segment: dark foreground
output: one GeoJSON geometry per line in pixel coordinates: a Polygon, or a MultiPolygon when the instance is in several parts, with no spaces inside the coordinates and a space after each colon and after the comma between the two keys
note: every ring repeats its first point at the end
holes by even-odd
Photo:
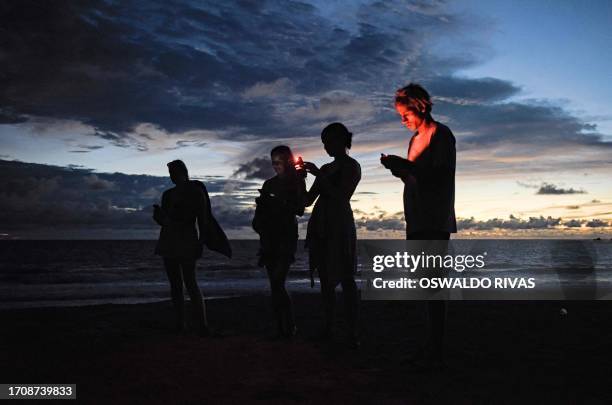
{"type": "Polygon", "coordinates": [[[258,296],[215,300],[207,302],[211,325],[225,332],[223,338],[200,338],[194,334],[176,335],[169,329],[172,313],[170,303],[0,311],[2,364],[0,378],[1,383],[76,383],[79,403],[267,403],[487,403],[543,402],[548,403],[611,403],[610,371],[612,367],[612,302],[450,302],[448,311],[447,368],[437,371],[427,370],[405,361],[418,350],[424,325],[423,304],[416,302],[362,302],[362,347],[358,350],[347,349],[343,343],[341,312],[339,318],[337,340],[332,344],[321,344],[312,339],[317,330],[320,308],[317,295],[298,295],[294,297],[300,336],[293,342],[273,340],[267,297],[258,296]],[[561,306],[567,308],[568,315],[560,315],[561,306]]]}

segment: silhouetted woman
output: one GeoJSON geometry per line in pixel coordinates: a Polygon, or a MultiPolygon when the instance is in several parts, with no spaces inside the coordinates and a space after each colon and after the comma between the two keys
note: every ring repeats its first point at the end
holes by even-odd
{"type": "Polygon", "coordinates": [[[324,128],[321,135],[325,150],[334,160],[318,169],[316,165],[310,162],[304,164],[306,170],[316,176],[316,180],[306,196],[305,205],[309,206],[318,198],[309,220],[306,241],[308,247],[311,271],[318,270],[320,279],[325,318],[321,338],[331,338],[334,316],[335,288],[338,284],[342,285],[344,301],[348,320],[350,345],[355,346],[359,344],[357,331],[358,323],[358,310],[359,300],[357,287],[354,276],[356,271],[356,230],[350,200],[361,178],[361,169],[359,163],[348,155],[352,140],[352,135],[342,123],[333,123],[324,128]]]}
{"type": "Polygon", "coordinates": [[[256,213],[252,224],[254,229],[260,236],[260,257],[259,264],[265,266],[268,274],[271,289],[272,305],[276,317],[279,337],[294,337],[296,329],[290,296],[287,291],[285,285],[290,266],[295,260],[294,256],[297,248],[298,232],[296,216],[301,216],[304,212],[305,178],[306,172],[302,170],[296,172],[293,154],[288,146],[280,145],[271,150],[271,161],[276,175],[265,181],[260,192],[260,196],[256,200],[257,204],[256,213]]]}
{"type": "Polygon", "coordinates": [[[183,281],[189,294],[193,308],[193,316],[198,325],[200,334],[209,335],[205,306],[196,278],[196,260],[201,257],[204,235],[211,219],[209,201],[204,185],[200,182],[189,180],[188,172],[184,163],[178,159],[167,164],[172,182],[177,186],[165,191],[162,196],[161,206],[154,205],[154,219],[162,227],[156,248],[155,253],[163,257],[165,269],[167,273],[171,288],[171,295],[176,315],[176,330],[182,332],[185,327],[185,322],[183,290],[183,281]],[[200,232],[196,231],[196,221],[200,232]]]}

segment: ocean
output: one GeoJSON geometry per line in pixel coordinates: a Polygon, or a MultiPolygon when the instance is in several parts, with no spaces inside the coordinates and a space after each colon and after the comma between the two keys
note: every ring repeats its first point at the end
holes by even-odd
{"type": "MultiPolygon", "coordinates": [[[[24,240],[0,240],[0,309],[59,306],[79,306],[99,304],[127,304],[151,302],[169,299],[169,287],[161,258],[153,254],[156,241],[150,240],[111,240],[107,241],[65,240],[42,241],[24,240]]],[[[581,283],[600,292],[594,298],[605,299],[608,290],[612,291],[612,241],[522,240],[463,240],[452,242],[459,244],[457,248],[472,252],[488,252],[486,275],[530,276],[537,273],[542,284],[559,282],[560,276],[569,275],[572,283],[581,283]]],[[[234,252],[232,260],[207,250],[198,264],[197,275],[202,292],[207,299],[269,293],[266,270],[257,266],[258,240],[233,240],[232,244],[234,252]]],[[[318,285],[311,289],[306,252],[301,241],[288,278],[288,289],[293,292],[319,293],[318,285]]],[[[359,270],[369,261],[361,255],[359,270]]],[[[379,240],[375,244],[386,243],[379,240]]]]}

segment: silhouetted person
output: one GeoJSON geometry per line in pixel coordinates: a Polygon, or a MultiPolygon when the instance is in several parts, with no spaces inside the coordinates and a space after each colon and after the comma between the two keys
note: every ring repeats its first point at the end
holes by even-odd
{"type": "Polygon", "coordinates": [[[297,331],[294,318],[291,299],[286,289],[285,285],[290,266],[295,260],[295,253],[297,248],[298,232],[296,216],[302,216],[304,212],[305,183],[304,178],[307,173],[303,170],[296,171],[294,157],[289,147],[282,145],[271,149],[271,160],[276,176],[265,181],[260,191],[260,195],[256,200],[257,204],[255,216],[252,224],[254,229],[260,236],[260,255],[259,264],[265,266],[269,279],[271,290],[272,305],[276,318],[279,337],[293,337],[297,331]]]}
{"type": "Polygon", "coordinates": [[[359,295],[354,276],[356,271],[356,230],[350,200],[361,178],[361,169],[359,163],[347,154],[352,142],[352,135],[342,123],[332,123],[322,130],[321,138],[328,155],[334,158],[333,162],[324,165],[319,169],[312,162],[305,162],[305,169],[317,177],[307,195],[305,203],[308,207],[318,198],[308,223],[306,242],[308,247],[311,271],[318,270],[321,284],[325,319],[321,337],[326,339],[332,336],[335,300],[335,287],[341,283],[349,328],[350,345],[358,346],[358,317],[359,295]]]}
{"type": "Polygon", "coordinates": [[[170,178],[176,186],[163,192],[161,206],[154,205],[154,219],[162,227],[156,248],[155,253],[163,257],[165,269],[167,273],[171,288],[171,295],[176,315],[176,331],[183,332],[185,325],[183,282],[189,294],[193,308],[193,316],[198,325],[200,335],[208,335],[209,331],[204,301],[196,279],[196,260],[201,257],[203,244],[207,244],[210,248],[231,256],[231,250],[223,232],[214,219],[211,213],[210,202],[206,189],[203,183],[189,179],[188,171],[184,163],[178,159],[167,164],[169,170],[170,178]]]}
{"type": "MultiPolygon", "coordinates": [[[[429,93],[420,85],[412,83],[396,91],[395,100],[395,107],[404,125],[414,133],[410,140],[406,159],[396,156],[381,155],[381,163],[404,182],[403,202],[406,225],[406,240],[450,240],[450,233],[457,232],[454,206],[456,153],[454,136],[448,127],[434,120],[431,115],[432,104],[429,93]]],[[[425,354],[430,360],[437,361],[443,358],[443,342],[446,308],[445,301],[428,301],[429,336],[425,354]]]]}

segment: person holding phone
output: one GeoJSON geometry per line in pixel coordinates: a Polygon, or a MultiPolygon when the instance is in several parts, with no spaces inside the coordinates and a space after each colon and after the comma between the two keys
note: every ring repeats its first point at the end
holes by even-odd
{"type": "MultiPolygon", "coordinates": [[[[457,232],[454,204],[455,196],[455,179],[456,157],[455,138],[451,130],[445,125],[434,120],[431,114],[433,104],[429,94],[421,85],[411,83],[395,91],[395,108],[403,124],[412,134],[409,144],[406,158],[393,155],[381,154],[380,163],[391,171],[392,175],[401,179],[404,184],[403,200],[407,240],[449,240],[451,233],[457,232]]],[[[440,363],[443,358],[443,340],[446,311],[445,300],[430,300],[428,304],[429,335],[424,352],[427,362],[440,363]]]]}
{"type": "Polygon", "coordinates": [[[309,251],[310,266],[311,272],[317,270],[320,278],[325,318],[321,334],[322,339],[331,339],[334,318],[335,296],[335,289],[338,284],[342,285],[343,294],[349,330],[349,343],[353,348],[359,346],[358,333],[358,320],[359,294],[355,280],[357,260],[356,255],[356,229],[350,200],[361,178],[361,168],[358,162],[347,154],[352,144],[352,133],[341,123],[332,123],[323,129],[321,136],[325,151],[334,161],[324,165],[319,169],[313,162],[304,162],[304,168],[315,176],[316,180],[308,192],[305,201],[307,207],[316,201],[308,225],[306,241],[309,251]]]}
{"type": "Polygon", "coordinates": [[[260,235],[259,265],[266,267],[271,289],[272,308],[275,314],[277,325],[277,337],[292,338],[297,333],[291,299],[285,285],[290,266],[295,260],[295,253],[297,248],[298,232],[296,216],[302,216],[304,212],[305,179],[306,173],[301,164],[301,157],[296,161],[290,148],[284,144],[271,149],[271,163],[276,175],[265,181],[256,200],[256,209],[255,216],[252,222],[253,229],[260,235]]]}

